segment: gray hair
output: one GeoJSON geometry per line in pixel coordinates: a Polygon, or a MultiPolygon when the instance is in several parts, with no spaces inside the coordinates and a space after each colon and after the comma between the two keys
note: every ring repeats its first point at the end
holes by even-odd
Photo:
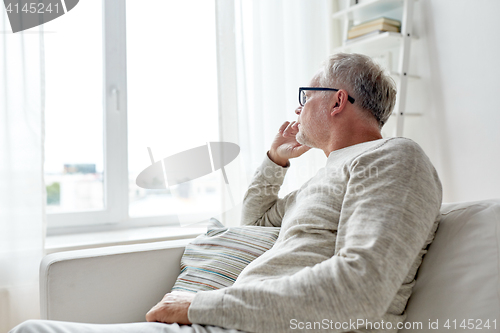
{"type": "Polygon", "coordinates": [[[396,86],[394,80],[384,72],[384,70],[368,56],[360,54],[337,53],[331,56],[324,64],[321,72],[319,76],[319,82],[321,86],[340,89],[345,89],[355,100],[355,104],[368,111],[377,119],[380,128],[386,123],[390,116],[394,107],[396,98],[396,86]]]}

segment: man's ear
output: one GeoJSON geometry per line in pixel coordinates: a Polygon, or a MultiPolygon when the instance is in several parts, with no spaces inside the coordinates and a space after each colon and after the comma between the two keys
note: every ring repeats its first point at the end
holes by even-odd
{"type": "Polygon", "coordinates": [[[332,103],[331,111],[331,115],[334,115],[339,113],[343,111],[345,107],[348,102],[348,95],[346,91],[342,89],[341,89],[335,93],[332,103]]]}

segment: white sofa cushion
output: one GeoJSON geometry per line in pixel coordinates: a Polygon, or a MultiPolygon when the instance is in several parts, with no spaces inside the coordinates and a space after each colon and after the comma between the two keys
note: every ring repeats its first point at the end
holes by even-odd
{"type": "Polygon", "coordinates": [[[500,324],[500,199],[468,203],[443,204],[441,211],[442,217],[436,236],[428,251],[418,272],[415,287],[406,309],[407,313],[406,325],[421,322],[422,326],[418,329],[404,329],[399,332],[417,332],[466,331],[480,329],[485,330],[488,322],[491,331],[499,331],[500,324]]]}

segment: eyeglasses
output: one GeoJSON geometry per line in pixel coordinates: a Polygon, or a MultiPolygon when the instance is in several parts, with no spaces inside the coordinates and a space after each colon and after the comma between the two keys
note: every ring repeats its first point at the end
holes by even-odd
{"type": "MultiPolygon", "coordinates": [[[[307,97],[306,96],[305,91],[338,91],[339,89],[332,88],[312,87],[299,87],[299,105],[304,106],[307,101],[307,97]]],[[[352,97],[348,95],[348,101],[352,103],[356,100],[352,97]]]]}

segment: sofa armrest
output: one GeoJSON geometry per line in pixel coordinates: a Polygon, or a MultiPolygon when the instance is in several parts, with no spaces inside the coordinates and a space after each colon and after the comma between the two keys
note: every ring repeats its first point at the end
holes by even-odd
{"type": "Polygon", "coordinates": [[[72,251],[56,253],[48,255],[42,260],[40,270],[40,287],[41,315],[42,319],[94,323],[121,323],[145,321],[145,313],[160,300],[165,293],[169,292],[180,272],[180,260],[185,247],[192,239],[179,240],[72,251]]]}

